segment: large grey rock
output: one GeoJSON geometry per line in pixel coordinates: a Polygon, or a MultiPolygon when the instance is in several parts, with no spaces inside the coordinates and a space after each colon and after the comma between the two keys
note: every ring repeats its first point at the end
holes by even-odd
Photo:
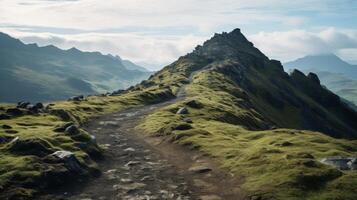
{"type": "Polygon", "coordinates": [[[10,119],[10,116],[6,114],[1,113],[0,116],[0,120],[10,119]]]}
{"type": "Polygon", "coordinates": [[[54,129],[52,130],[55,132],[64,132],[69,126],[74,125],[73,122],[69,122],[58,126],[54,129]]]}
{"type": "Polygon", "coordinates": [[[57,158],[58,158],[63,161],[68,170],[75,172],[79,172],[83,171],[82,167],[81,167],[80,163],[73,153],[69,151],[57,151],[52,154],[51,155],[57,158]]]}
{"type": "Polygon", "coordinates": [[[351,170],[357,170],[357,158],[354,158],[350,160],[347,164],[351,170]]]}
{"type": "Polygon", "coordinates": [[[19,109],[20,108],[10,108],[6,110],[6,114],[14,116],[19,116],[24,114],[24,111],[19,109]]]}
{"type": "Polygon", "coordinates": [[[65,129],[65,133],[69,134],[70,135],[75,135],[80,133],[80,132],[79,128],[75,125],[71,125],[65,129]]]}
{"type": "Polygon", "coordinates": [[[187,102],[186,101],[186,105],[192,108],[197,108],[198,109],[203,107],[202,103],[198,102],[200,101],[195,100],[191,100],[187,102]]]}
{"type": "Polygon", "coordinates": [[[67,121],[71,120],[71,115],[66,111],[62,109],[50,109],[49,112],[51,114],[59,117],[63,120],[67,121]]]}
{"type": "Polygon", "coordinates": [[[183,107],[179,108],[179,110],[175,113],[178,114],[188,114],[189,113],[187,108],[186,107],[183,107]]]}
{"type": "Polygon", "coordinates": [[[356,170],[357,168],[357,157],[349,157],[345,158],[341,157],[328,157],[330,158],[325,158],[321,160],[321,163],[331,166],[332,166],[336,168],[342,170],[356,170]]]}

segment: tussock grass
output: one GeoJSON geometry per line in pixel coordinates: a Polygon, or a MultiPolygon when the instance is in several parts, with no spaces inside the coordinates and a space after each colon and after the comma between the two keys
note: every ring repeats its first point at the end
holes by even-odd
{"type": "Polygon", "coordinates": [[[319,163],[320,159],[331,156],[357,156],[357,140],[336,139],[318,132],[290,129],[267,129],[268,125],[260,115],[255,110],[244,105],[246,98],[245,94],[226,77],[222,74],[211,71],[202,71],[193,76],[193,83],[186,86],[188,99],[161,109],[145,118],[138,128],[145,130],[149,134],[170,136],[178,143],[203,152],[217,160],[223,168],[230,170],[238,177],[244,180],[243,188],[249,196],[258,196],[266,199],[356,199],[357,188],[352,186],[357,182],[357,171],[341,171],[319,163]],[[185,123],[184,118],[189,118],[193,121],[189,130],[177,130],[176,127],[185,123]],[[186,102],[193,99],[200,103],[204,106],[198,109],[185,106],[186,102]],[[184,106],[188,108],[190,114],[180,115],[174,113],[177,109],[184,106]]]}

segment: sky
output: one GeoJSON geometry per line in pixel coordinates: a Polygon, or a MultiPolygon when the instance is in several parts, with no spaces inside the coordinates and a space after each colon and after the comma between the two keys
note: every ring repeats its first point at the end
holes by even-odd
{"type": "Polygon", "coordinates": [[[0,31],[20,39],[26,43],[37,43],[41,46],[52,44],[61,48],[66,49],[73,47],[86,51],[99,51],[105,54],[117,55],[153,70],[157,70],[174,61],[179,57],[193,50],[195,46],[202,43],[216,33],[227,32],[239,27],[250,41],[270,58],[287,62],[306,55],[333,53],[339,56],[348,62],[357,64],[357,0],[300,0],[296,1],[276,0],[131,0],[0,0],[0,31]]]}

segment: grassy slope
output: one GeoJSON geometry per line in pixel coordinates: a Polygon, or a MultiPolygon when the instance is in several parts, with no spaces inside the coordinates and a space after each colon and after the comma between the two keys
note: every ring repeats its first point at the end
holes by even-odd
{"type": "Polygon", "coordinates": [[[139,127],[150,133],[157,135],[169,135],[177,142],[199,150],[215,158],[226,168],[245,180],[243,187],[250,196],[262,196],[266,198],[289,199],[355,199],[357,190],[354,186],[357,182],[357,172],[343,172],[323,165],[317,161],[323,157],[339,155],[346,156],[357,155],[357,141],[351,141],[340,139],[335,139],[317,132],[305,131],[290,129],[280,129],[261,131],[253,131],[247,129],[261,122],[260,116],[253,111],[244,109],[241,105],[242,100],[232,95],[234,85],[228,78],[219,73],[203,71],[195,75],[193,83],[188,85],[186,89],[189,99],[193,99],[203,104],[202,109],[189,108],[189,114],[184,116],[176,115],[175,111],[184,105],[187,100],[169,106],[148,116],[139,127]],[[194,124],[187,124],[182,120],[186,117],[192,119],[194,124]],[[182,127],[189,130],[176,130],[182,127]],[[225,92],[222,88],[230,89],[225,92]]]}
{"type": "MultiPolygon", "coordinates": [[[[96,165],[88,154],[100,151],[97,147],[83,149],[79,148],[80,143],[87,142],[91,139],[88,134],[82,129],[80,134],[74,137],[54,132],[55,128],[67,123],[67,122],[56,116],[46,113],[42,113],[37,115],[26,115],[9,119],[0,121],[0,139],[5,138],[9,141],[15,137],[19,137],[21,141],[30,141],[35,144],[34,151],[30,149],[11,151],[11,143],[0,143],[0,197],[11,197],[15,199],[27,198],[39,192],[52,183],[46,183],[46,180],[51,178],[48,172],[59,173],[63,170],[63,165],[54,165],[43,161],[42,156],[36,156],[39,146],[45,146],[45,149],[52,152],[59,150],[73,151],[83,166],[89,168],[89,171],[95,171],[96,165]],[[9,125],[13,129],[4,129],[2,125],[9,125]]],[[[56,102],[52,109],[62,109],[70,113],[73,122],[79,125],[83,124],[89,117],[109,113],[136,106],[144,105],[171,98],[172,94],[170,90],[158,88],[154,90],[149,89],[133,91],[124,95],[112,97],[89,97],[86,101],[78,102],[56,102]]],[[[4,108],[13,107],[11,104],[2,104],[0,107],[4,108]]]]}

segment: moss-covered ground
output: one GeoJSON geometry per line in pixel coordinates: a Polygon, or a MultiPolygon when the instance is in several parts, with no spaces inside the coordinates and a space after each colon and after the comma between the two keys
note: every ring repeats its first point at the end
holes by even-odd
{"type": "MultiPolygon", "coordinates": [[[[357,140],[336,139],[318,132],[290,129],[268,129],[260,130],[264,123],[259,115],[255,110],[247,109],[244,105],[244,94],[224,75],[210,71],[203,71],[193,76],[193,83],[186,86],[187,99],[161,109],[146,117],[138,128],[145,130],[148,134],[165,135],[172,138],[175,142],[203,152],[207,155],[216,159],[222,167],[231,171],[238,177],[244,180],[243,188],[248,196],[265,199],[356,199],[357,195],[357,171],[341,171],[325,165],[319,162],[321,158],[332,156],[357,156],[357,140]],[[175,113],[179,108],[184,106],[188,108],[189,113],[181,115],[175,113]],[[201,106],[190,106],[186,103],[193,100],[201,106]]],[[[294,119],[289,120],[294,124],[294,119]]]]}
{"type": "MultiPolygon", "coordinates": [[[[89,134],[82,129],[79,134],[73,136],[63,133],[56,132],[55,129],[69,123],[73,123],[80,127],[89,117],[101,115],[118,111],[132,107],[145,105],[165,100],[174,97],[169,89],[152,88],[150,89],[138,89],[119,96],[92,96],[83,101],[68,101],[54,102],[48,111],[35,114],[25,114],[20,116],[16,116],[0,121],[0,199],[27,199],[47,188],[55,184],[60,184],[64,182],[57,183],[58,180],[65,180],[67,170],[63,164],[53,163],[46,161],[46,155],[61,150],[69,151],[73,152],[83,167],[87,168],[89,173],[97,171],[95,162],[93,162],[94,157],[99,155],[101,151],[99,146],[85,147],[82,145],[89,142],[91,138],[89,134]],[[69,114],[70,119],[64,119],[59,116],[52,114],[51,110],[62,110],[69,114]],[[18,137],[21,145],[16,145],[11,141],[18,137]]],[[[16,106],[9,104],[2,104],[0,107],[4,110],[16,106]]],[[[81,177],[90,175],[89,174],[81,174],[81,177]]]]}

